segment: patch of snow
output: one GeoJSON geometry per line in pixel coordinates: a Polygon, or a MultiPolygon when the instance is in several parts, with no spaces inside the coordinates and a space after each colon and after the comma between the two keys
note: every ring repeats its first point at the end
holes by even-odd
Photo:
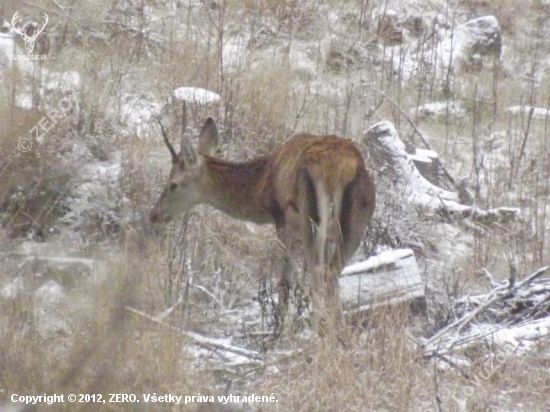
{"type": "Polygon", "coordinates": [[[422,149],[416,148],[415,153],[419,156],[423,156],[427,158],[433,159],[437,159],[439,157],[438,153],[432,150],[426,149],[422,149]]]}
{"type": "Polygon", "coordinates": [[[147,99],[142,95],[134,95],[126,94],[122,96],[122,101],[120,107],[120,114],[121,122],[125,124],[141,138],[147,136],[150,125],[153,118],[159,116],[164,106],[151,98],[147,99]]]}
{"type": "Polygon", "coordinates": [[[175,98],[181,101],[185,101],[190,103],[207,104],[215,102],[219,102],[221,99],[220,95],[205,89],[192,87],[181,87],[174,90],[173,95],[175,98]]]}
{"type": "Polygon", "coordinates": [[[120,152],[113,152],[111,160],[103,162],[100,161],[86,164],[82,168],[80,175],[74,178],[72,184],[71,197],[67,199],[67,206],[70,211],[57,221],[62,224],[68,224],[76,228],[89,222],[100,221],[106,222],[118,220],[114,213],[117,208],[117,202],[116,198],[113,194],[118,188],[118,182],[121,174],[122,166],[122,156],[120,152]]]}
{"type": "Polygon", "coordinates": [[[50,280],[38,288],[34,293],[35,297],[40,299],[42,303],[46,303],[49,305],[56,305],[60,303],[64,296],[64,288],[56,282],[52,280],[50,280]]]}
{"type": "Polygon", "coordinates": [[[55,72],[47,71],[43,69],[43,84],[42,89],[47,92],[56,91],[60,91],[64,93],[67,93],[80,90],[81,85],[81,78],[79,73],[75,71],[59,72],[55,72]]]}
{"type": "Polygon", "coordinates": [[[10,67],[13,62],[13,57],[15,44],[13,35],[10,33],[0,33],[0,65],[5,65],[10,67]],[[7,61],[7,64],[3,63],[7,61]]]}
{"type": "Polygon", "coordinates": [[[452,100],[451,101],[433,102],[422,105],[410,110],[410,114],[414,116],[417,112],[421,117],[427,117],[431,116],[438,117],[445,117],[447,113],[453,116],[459,117],[463,117],[465,114],[465,110],[464,110],[460,101],[452,100]]]}
{"type": "Polygon", "coordinates": [[[535,348],[536,340],[550,336],[550,316],[524,324],[507,328],[500,328],[494,325],[473,325],[471,333],[472,336],[484,336],[486,340],[500,346],[508,344],[512,345],[521,352],[525,352],[535,348]]]}
{"type": "Polygon", "coordinates": [[[550,116],[550,110],[548,109],[534,107],[528,106],[514,106],[507,109],[506,111],[511,113],[515,115],[531,116],[531,111],[533,119],[545,119],[550,116]]]}
{"type": "Polygon", "coordinates": [[[347,275],[362,272],[367,272],[385,266],[397,263],[400,260],[415,254],[411,249],[398,249],[396,250],[391,250],[385,251],[376,256],[372,256],[365,261],[353,264],[348,266],[342,271],[342,275],[347,275]]]}
{"type": "Polygon", "coordinates": [[[15,106],[25,109],[29,110],[33,108],[33,101],[32,97],[30,93],[22,92],[18,93],[15,97],[15,106]]]}
{"type": "Polygon", "coordinates": [[[24,291],[24,281],[22,277],[18,276],[2,287],[0,291],[0,295],[4,298],[14,299],[21,295],[24,291]]]}

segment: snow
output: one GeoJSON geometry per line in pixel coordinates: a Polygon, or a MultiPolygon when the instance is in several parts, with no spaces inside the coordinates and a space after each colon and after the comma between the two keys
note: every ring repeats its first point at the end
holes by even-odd
{"type": "Polygon", "coordinates": [[[15,44],[13,36],[9,33],[0,33],[0,63],[7,61],[10,66],[13,61],[14,46],[15,44]],[[2,58],[3,55],[3,59],[2,58]]]}
{"type": "Polygon", "coordinates": [[[437,152],[430,150],[426,149],[422,149],[416,148],[414,154],[408,154],[409,159],[410,159],[417,162],[426,163],[432,163],[433,160],[438,158],[438,156],[437,152]]]}
{"type": "Polygon", "coordinates": [[[66,93],[68,93],[79,90],[81,86],[81,78],[79,73],[75,71],[59,72],[52,72],[42,69],[43,83],[42,87],[44,91],[50,92],[56,90],[66,93]]]}
{"type": "Polygon", "coordinates": [[[435,116],[433,117],[444,117],[448,114],[452,116],[459,117],[463,117],[466,113],[462,106],[461,101],[452,100],[444,101],[427,103],[410,110],[410,114],[414,116],[417,112],[421,117],[435,116]]]}
{"type": "Polygon", "coordinates": [[[72,184],[71,197],[66,200],[69,211],[63,217],[59,219],[59,223],[68,224],[75,228],[88,222],[97,221],[97,219],[103,219],[106,221],[116,221],[117,217],[113,214],[117,207],[117,198],[111,194],[116,192],[122,168],[122,154],[118,151],[112,153],[110,161],[99,161],[88,163],[83,166],[79,175],[74,178],[72,184]]]}
{"type": "Polygon", "coordinates": [[[207,104],[215,102],[219,102],[222,98],[218,94],[205,89],[192,87],[181,87],[174,90],[173,95],[177,100],[185,101],[190,103],[207,104]]]}
{"type": "MultiPolygon", "coordinates": [[[[469,341],[465,344],[465,348],[469,346],[471,342],[478,341],[482,339],[497,346],[512,345],[520,352],[526,352],[535,348],[536,344],[536,340],[546,337],[550,335],[550,317],[535,320],[531,320],[527,323],[522,325],[507,327],[502,327],[501,325],[483,324],[472,325],[471,329],[466,336],[464,340],[469,341]]],[[[455,350],[461,347],[455,346],[455,350]]]]}
{"type": "Polygon", "coordinates": [[[411,249],[398,249],[394,250],[385,251],[376,256],[370,257],[365,261],[354,264],[348,266],[342,271],[342,275],[346,276],[347,275],[362,272],[372,271],[374,269],[384,266],[397,263],[401,259],[415,255],[411,249]]]}
{"type": "Polygon", "coordinates": [[[18,276],[9,282],[1,288],[0,292],[0,296],[12,299],[16,298],[21,295],[24,291],[24,282],[23,278],[18,276]]]}
{"type": "Polygon", "coordinates": [[[531,116],[531,111],[533,119],[544,119],[550,116],[550,109],[539,108],[530,106],[514,106],[507,109],[506,111],[515,115],[531,116]]]}
{"type": "Polygon", "coordinates": [[[37,298],[41,299],[42,302],[48,302],[48,304],[56,304],[60,303],[64,295],[64,288],[53,280],[49,280],[37,289],[34,294],[37,298]]]}

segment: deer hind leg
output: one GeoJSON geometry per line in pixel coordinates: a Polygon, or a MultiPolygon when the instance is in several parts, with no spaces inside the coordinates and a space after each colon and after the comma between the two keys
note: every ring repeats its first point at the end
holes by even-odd
{"type": "Polygon", "coordinates": [[[339,218],[341,213],[343,197],[343,190],[342,186],[337,186],[332,193],[328,194],[322,181],[316,187],[317,197],[316,197],[319,220],[314,232],[313,248],[311,250],[312,269],[311,274],[312,294],[312,307],[313,311],[312,318],[313,329],[318,333],[320,328],[323,335],[330,330],[334,331],[338,328],[341,321],[342,313],[339,279],[343,262],[343,244],[339,218]]]}
{"type": "Polygon", "coordinates": [[[319,333],[319,323],[324,311],[324,278],[323,274],[324,270],[324,248],[326,236],[326,231],[321,218],[321,213],[325,213],[326,206],[318,201],[319,196],[326,197],[324,187],[315,184],[305,167],[299,174],[298,179],[297,191],[295,195],[296,203],[295,223],[294,227],[299,228],[302,251],[305,255],[305,272],[309,285],[309,296],[311,304],[310,314],[312,331],[319,333]]]}
{"type": "Polygon", "coordinates": [[[325,304],[328,311],[329,323],[332,328],[337,329],[342,319],[342,308],[340,296],[340,285],[339,280],[344,262],[343,261],[343,238],[340,223],[340,218],[342,207],[344,190],[341,186],[337,186],[331,196],[330,209],[327,215],[327,237],[325,241],[324,272],[324,280],[325,304]]]}

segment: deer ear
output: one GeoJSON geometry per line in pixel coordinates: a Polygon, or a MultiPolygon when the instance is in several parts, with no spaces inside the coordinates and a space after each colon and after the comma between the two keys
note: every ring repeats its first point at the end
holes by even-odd
{"type": "Polygon", "coordinates": [[[218,143],[218,132],[217,127],[213,119],[210,116],[206,121],[200,133],[199,138],[198,148],[197,152],[201,155],[205,156],[212,156],[217,149],[218,143]]]}
{"type": "Polygon", "coordinates": [[[185,167],[190,167],[194,166],[197,162],[197,157],[194,149],[188,139],[184,137],[181,138],[180,153],[180,157],[185,167]]]}

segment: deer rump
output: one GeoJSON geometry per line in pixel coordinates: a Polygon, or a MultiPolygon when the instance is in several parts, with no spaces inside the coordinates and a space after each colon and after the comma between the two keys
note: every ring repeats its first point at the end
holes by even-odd
{"type": "MultiPolygon", "coordinates": [[[[301,244],[300,252],[304,254],[306,269],[310,276],[310,292],[314,310],[331,310],[339,321],[341,310],[338,278],[344,265],[350,260],[360,244],[374,208],[374,185],[366,170],[361,154],[351,141],[333,136],[319,136],[301,134],[295,136],[273,154],[263,190],[262,203],[274,218],[279,236],[288,249],[295,250],[294,245],[297,239],[301,244]]],[[[286,306],[289,292],[282,290],[282,304],[286,306]]],[[[292,283],[287,274],[283,274],[282,285],[292,283]]]]}

